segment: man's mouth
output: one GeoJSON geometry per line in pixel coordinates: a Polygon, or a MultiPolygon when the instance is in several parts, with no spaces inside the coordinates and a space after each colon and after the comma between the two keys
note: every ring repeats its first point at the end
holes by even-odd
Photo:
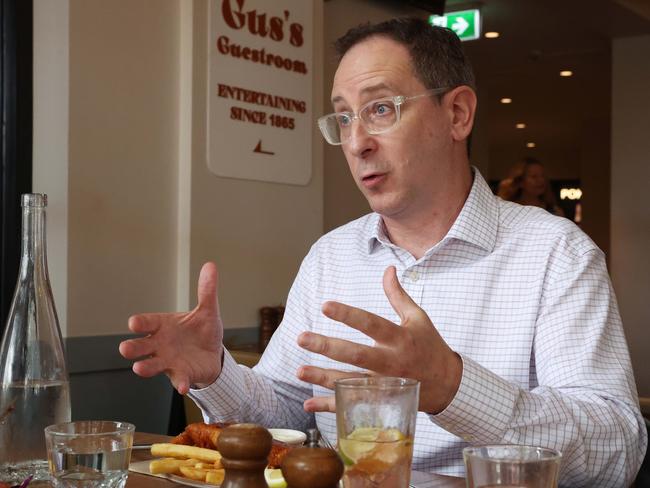
{"type": "Polygon", "coordinates": [[[385,173],[371,173],[363,176],[361,180],[363,185],[368,188],[371,188],[376,186],[382,182],[385,179],[386,175],[385,173]]]}

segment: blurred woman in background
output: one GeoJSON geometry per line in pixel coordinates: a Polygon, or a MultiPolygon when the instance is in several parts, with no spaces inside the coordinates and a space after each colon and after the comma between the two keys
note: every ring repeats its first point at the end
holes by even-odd
{"type": "Polygon", "coordinates": [[[537,160],[533,158],[527,158],[522,161],[515,164],[509,173],[509,177],[500,182],[497,194],[501,198],[524,205],[530,205],[543,208],[555,215],[564,216],[564,213],[557,203],[546,178],[543,165],[537,160]]]}

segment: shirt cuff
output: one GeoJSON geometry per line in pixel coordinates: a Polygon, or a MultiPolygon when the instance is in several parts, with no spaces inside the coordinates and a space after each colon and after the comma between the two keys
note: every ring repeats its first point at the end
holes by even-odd
{"type": "Polygon", "coordinates": [[[224,355],[222,369],[220,374],[217,379],[210,385],[204,388],[196,389],[191,388],[188,394],[201,410],[205,417],[213,418],[216,416],[225,421],[229,418],[237,417],[243,401],[246,396],[244,373],[229,352],[224,347],[224,355]]]}
{"type": "Polygon", "coordinates": [[[494,373],[468,358],[461,355],[463,363],[463,371],[460,386],[455,396],[446,409],[435,415],[429,415],[431,421],[453,434],[472,444],[487,444],[500,442],[509,426],[513,413],[518,393],[518,388],[494,373]]]}

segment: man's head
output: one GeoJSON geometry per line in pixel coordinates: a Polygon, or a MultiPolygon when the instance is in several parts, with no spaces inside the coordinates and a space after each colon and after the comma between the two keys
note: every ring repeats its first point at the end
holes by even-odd
{"type": "Polygon", "coordinates": [[[462,52],[458,38],[449,30],[429,26],[423,21],[415,19],[396,19],[373,26],[367,25],[353,29],[336,42],[341,60],[333,81],[332,102],[337,116],[321,119],[318,124],[332,126],[332,121],[341,130],[330,138],[330,142],[340,142],[355,181],[373,209],[386,217],[410,217],[435,212],[438,204],[458,191],[458,180],[469,175],[466,141],[471,131],[476,104],[473,74],[462,52]]]}
{"type": "Polygon", "coordinates": [[[398,18],[375,24],[368,23],[349,30],[345,35],[335,41],[334,46],[339,62],[352,47],[374,36],[383,36],[405,46],[409,53],[411,62],[416,75],[425,86],[430,89],[441,87],[447,87],[452,88],[457,86],[466,85],[475,89],[475,80],[472,68],[461,47],[461,42],[454,32],[448,29],[429,25],[425,20],[414,18],[398,18]]]}

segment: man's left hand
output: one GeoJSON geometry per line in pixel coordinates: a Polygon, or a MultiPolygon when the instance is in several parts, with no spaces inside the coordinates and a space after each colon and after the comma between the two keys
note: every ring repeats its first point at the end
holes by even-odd
{"type": "MultiPolygon", "coordinates": [[[[391,266],[384,272],[383,283],[384,291],[391,305],[402,321],[399,326],[381,317],[363,310],[336,302],[326,302],[322,309],[324,316],[347,325],[376,340],[373,347],[309,332],[302,333],[298,338],[298,344],[306,350],[323,355],[333,360],[352,365],[366,370],[369,374],[410,378],[420,380],[420,397],[419,410],[429,413],[439,413],[447,407],[457,392],[462,376],[462,359],[444,341],[427,315],[411,298],[401,286],[398,280],[395,267],[391,266]]],[[[301,380],[334,390],[334,380],[357,376],[361,374],[303,365],[298,371],[298,376],[301,380]]],[[[326,411],[335,412],[334,397],[313,397],[304,402],[305,410],[311,412],[326,411]]]]}

